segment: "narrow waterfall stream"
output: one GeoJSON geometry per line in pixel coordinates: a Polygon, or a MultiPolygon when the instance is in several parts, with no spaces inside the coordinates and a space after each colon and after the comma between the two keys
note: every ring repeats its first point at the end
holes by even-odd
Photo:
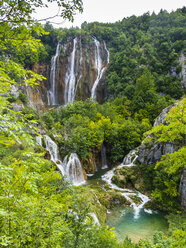
{"type": "Polygon", "coordinates": [[[73,103],[75,98],[75,90],[76,82],[75,65],[75,61],[76,49],[77,43],[77,39],[76,37],[73,41],[73,50],[71,54],[69,64],[65,77],[65,84],[64,99],[65,105],[69,103],[73,103]]]}
{"type": "Polygon", "coordinates": [[[50,153],[51,159],[57,166],[63,176],[65,174],[64,171],[63,164],[61,160],[59,158],[58,149],[57,145],[49,136],[45,135],[46,146],[46,150],[50,153]]]}
{"type": "Polygon", "coordinates": [[[54,56],[52,57],[51,62],[50,80],[50,89],[47,93],[48,97],[48,105],[55,105],[59,103],[57,103],[56,94],[56,74],[57,58],[59,57],[61,48],[60,44],[58,43],[56,50],[56,52],[54,56]]]}
{"type": "MultiPolygon", "coordinates": [[[[104,72],[106,68],[106,66],[103,66],[102,61],[100,54],[100,42],[94,37],[93,37],[95,45],[95,64],[97,71],[97,76],[92,88],[91,93],[91,98],[96,100],[96,90],[99,82],[102,77],[104,72]]],[[[109,52],[106,46],[106,44],[104,41],[104,47],[107,53],[107,66],[109,62],[109,52]]]]}
{"type": "Polygon", "coordinates": [[[101,167],[103,170],[108,168],[106,156],[106,148],[104,144],[102,142],[101,149],[101,153],[102,167],[101,167]]]}

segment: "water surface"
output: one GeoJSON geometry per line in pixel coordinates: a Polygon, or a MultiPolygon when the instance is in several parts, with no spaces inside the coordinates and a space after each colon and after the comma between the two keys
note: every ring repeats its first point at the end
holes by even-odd
{"type": "Polygon", "coordinates": [[[140,210],[140,213],[138,218],[134,218],[134,210],[131,208],[114,208],[108,215],[106,224],[111,227],[115,227],[115,233],[118,239],[121,240],[128,236],[132,241],[137,242],[141,239],[143,239],[146,237],[152,239],[153,235],[156,231],[161,231],[166,232],[168,227],[168,226],[167,222],[162,214],[156,211],[147,210],[143,209],[140,210]]]}

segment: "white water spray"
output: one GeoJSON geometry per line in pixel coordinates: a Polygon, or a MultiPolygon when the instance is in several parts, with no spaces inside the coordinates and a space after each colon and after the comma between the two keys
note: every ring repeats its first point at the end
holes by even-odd
{"type": "Polygon", "coordinates": [[[61,48],[60,44],[58,43],[56,50],[56,52],[54,56],[52,57],[51,62],[50,80],[50,83],[51,87],[49,91],[47,92],[48,104],[51,105],[55,105],[57,104],[56,95],[56,74],[57,58],[59,57],[61,48]]]}

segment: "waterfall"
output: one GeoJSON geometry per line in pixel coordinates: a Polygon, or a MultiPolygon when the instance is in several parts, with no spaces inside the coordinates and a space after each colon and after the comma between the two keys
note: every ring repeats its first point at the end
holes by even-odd
{"type": "Polygon", "coordinates": [[[63,164],[59,158],[58,149],[57,145],[49,136],[45,135],[46,149],[49,153],[51,157],[51,160],[55,163],[62,174],[62,175],[66,174],[64,173],[63,164]]]}
{"type": "MultiPolygon", "coordinates": [[[[140,211],[143,207],[150,199],[145,195],[137,191],[126,189],[121,188],[116,185],[112,183],[112,178],[115,174],[115,168],[105,173],[102,177],[102,179],[107,182],[110,187],[115,190],[120,191],[121,195],[122,195],[131,203],[131,207],[133,207],[134,211],[134,219],[140,218],[139,217],[139,215],[140,211]],[[140,198],[141,198],[141,203],[138,205],[132,200],[130,196],[133,196],[136,195],[140,198]]],[[[123,163],[119,166],[116,168],[120,168],[126,166],[132,166],[135,160],[136,158],[137,160],[137,155],[134,156],[134,151],[136,151],[137,150],[132,150],[124,159],[123,163]],[[127,164],[122,164],[125,162],[127,162],[127,164]],[[132,158],[133,156],[133,160],[132,158]]]]}
{"type": "Polygon", "coordinates": [[[76,37],[73,41],[73,50],[71,54],[69,64],[65,77],[65,85],[64,98],[65,106],[68,103],[73,103],[75,98],[75,85],[76,81],[75,68],[75,58],[77,43],[77,39],[76,37]]]}
{"type": "Polygon", "coordinates": [[[134,163],[138,157],[137,152],[137,150],[131,150],[124,158],[122,164],[118,167],[121,168],[123,166],[134,166],[134,163]]]}
{"type": "MultiPolygon", "coordinates": [[[[95,64],[97,71],[97,77],[93,85],[91,92],[91,97],[92,99],[96,99],[96,89],[100,80],[101,79],[104,72],[106,68],[106,65],[104,68],[102,65],[102,60],[100,54],[100,42],[94,37],[93,37],[95,45],[95,64]]],[[[106,44],[104,41],[104,47],[107,53],[107,66],[109,62],[109,52],[106,46],[106,44]]]]}
{"type": "Polygon", "coordinates": [[[101,153],[102,167],[100,168],[104,169],[107,169],[108,167],[106,159],[106,148],[104,144],[102,142],[101,149],[101,153]]]}
{"type": "Polygon", "coordinates": [[[63,163],[65,167],[65,175],[68,177],[66,178],[74,184],[72,185],[76,185],[77,186],[82,184],[85,183],[83,171],[81,163],[76,153],[71,153],[70,157],[68,159],[67,156],[66,156],[63,162],[63,163]]]}
{"type": "Polygon", "coordinates": [[[55,105],[57,104],[56,95],[56,72],[57,58],[59,57],[61,48],[60,44],[58,43],[56,50],[56,52],[54,56],[52,57],[51,62],[50,80],[50,87],[51,87],[49,91],[47,92],[48,98],[48,105],[55,105]]]}

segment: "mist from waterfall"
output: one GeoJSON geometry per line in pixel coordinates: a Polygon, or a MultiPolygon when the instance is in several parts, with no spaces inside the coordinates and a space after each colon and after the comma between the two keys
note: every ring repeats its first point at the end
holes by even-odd
{"type": "Polygon", "coordinates": [[[65,77],[65,84],[64,97],[64,101],[65,105],[69,103],[73,104],[75,97],[75,90],[76,82],[75,65],[75,59],[77,44],[77,36],[73,41],[73,50],[70,57],[70,61],[69,62],[67,71],[65,77]]]}
{"type": "Polygon", "coordinates": [[[92,88],[91,93],[91,98],[96,100],[96,90],[100,80],[101,80],[101,79],[106,68],[106,67],[107,66],[109,62],[109,52],[106,46],[106,44],[104,41],[104,49],[105,49],[107,53],[107,65],[106,66],[105,65],[103,68],[103,63],[101,62],[103,62],[100,55],[100,42],[94,37],[93,37],[95,45],[95,64],[97,71],[97,76],[92,88]]]}
{"type": "Polygon", "coordinates": [[[56,93],[56,74],[57,60],[58,56],[59,58],[61,47],[62,46],[58,43],[56,50],[56,52],[54,56],[52,57],[51,62],[50,80],[50,89],[47,93],[48,103],[48,105],[54,105],[58,104],[57,102],[56,95],[57,91],[56,93]]]}

